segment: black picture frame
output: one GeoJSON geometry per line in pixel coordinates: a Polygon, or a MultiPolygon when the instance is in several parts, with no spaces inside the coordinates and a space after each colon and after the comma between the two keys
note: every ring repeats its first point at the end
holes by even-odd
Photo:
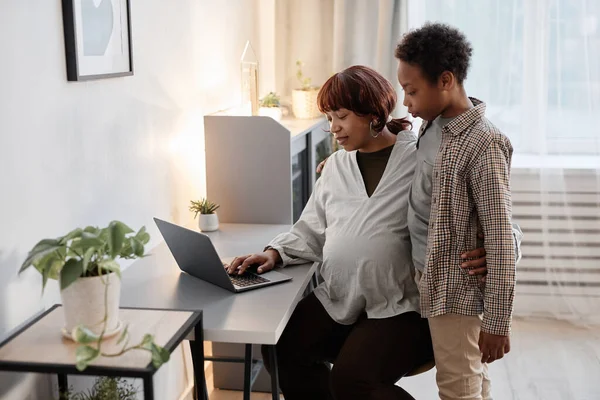
{"type": "Polygon", "coordinates": [[[121,2],[125,7],[126,13],[127,33],[125,37],[128,42],[128,58],[128,69],[114,72],[92,73],[85,73],[80,62],[80,48],[78,38],[77,28],[81,23],[76,12],[76,3],[80,4],[85,1],[93,1],[91,0],[62,0],[63,24],[65,44],[65,48],[67,81],[85,81],[130,76],[134,75],[133,63],[132,27],[131,22],[131,9],[130,0],[103,0],[101,2],[107,1],[112,5],[113,1],[121,2]]]}

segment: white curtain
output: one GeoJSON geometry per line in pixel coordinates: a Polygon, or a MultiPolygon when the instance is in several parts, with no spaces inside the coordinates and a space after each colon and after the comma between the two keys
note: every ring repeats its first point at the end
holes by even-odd
{"type": "Polygon", "coordinates": [[[375,69],[393,82],[397,82],[396,73],[396,62],[394,56],[394,51],[401,34],[406,28],[407,18],[405,1],[395,0],[382,0],[375,2],[367,0],[334,0],[333,31],[333,68],[335,72],[352,65],[360,64],[369,66],[375,69]]]}
{"type": "MultiPolygon", "coordinates": [[[[290,92],[297,84],[295,77],[296,68],[295,64],[296,60],[303,60],[305,74],[313,78],[313,84],[320,85],[334,73],[353,65],[367,65],[381,73],[399,89],[396,74],[397,63],[394,57],[394,51],[401,34],[407,29],[407,0],[290,0],[275,3],[277,7],[279,47],[277,45],[278,67],[277,90],[285,94],[290,92]]],[[[396,112],[404,114],[400,106],[396,112]]]]}
{"type": "Polygon", "coordinates": [[[474,53],[466,87],[468,93],[487,102],[487,117],[510,137],[515,149],[512,183],[514,220],[524,229],[523,258],[518,267],[518,282],[515,315],[543,315],[590,324],[600,320],[600,130],[597,119],[600,115],[600,0],[409,0],[409,27],[418,27],[426,21],[446,22],[462,30],[473,44],[474,53]]]}
{"type": "MultiPolygon", "coordinates": [[[[358,64],[372,67],[393,83],[398,93],[400,88],[396,75],[397,63],[394,56],[395,48],[402,33],[406,31],[408,21],[407,2],[403,0],[380,0],[375,2],[367,0],[334,0],[333,31],[332,49],[333,53],[333,71],[339,71],[349,66],[358,64]]],[[[399,106],[395,113],[401,115],[407,114],[399,97],[399,106]]]]}

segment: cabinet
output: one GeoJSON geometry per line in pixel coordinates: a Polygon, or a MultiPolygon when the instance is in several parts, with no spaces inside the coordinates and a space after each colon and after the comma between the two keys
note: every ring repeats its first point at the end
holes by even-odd
{"type": "Polygon", "coordinates": [[[310,120],[287,119],[277,122],[270,117],[254,116],[234,116],[217,114],[204,117],[206,153],[207,195],[210,200],[220,204],[219,215],[220,222],[232,223],[290,224],[297,220],[312,191],[313,185],[317,177],[315,171],[319,161],[331,146],[325,118],[310,120]]]}

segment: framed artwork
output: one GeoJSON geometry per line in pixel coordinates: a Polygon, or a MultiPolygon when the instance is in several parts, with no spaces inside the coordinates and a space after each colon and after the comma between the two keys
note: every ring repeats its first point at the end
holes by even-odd
{"type": "Polygon", "coordinates": [[[80,81],[133,75],[133,67],[131,29],[130,0],[62,0],[64,34],[65,40],[67,77],[68,81],[80,81]]]}

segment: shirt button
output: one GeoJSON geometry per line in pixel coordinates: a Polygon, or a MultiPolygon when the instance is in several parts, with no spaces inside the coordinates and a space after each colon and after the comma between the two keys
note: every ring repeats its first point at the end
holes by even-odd
{"type": "Polygon", "coordinates": [[[434,196],[432,200],[434,205],[435,203],[436,205],[437,200],[438,199],[434,196]]]}
{"type": "Polygon", "coordinates": [[[439,172],[436,172],[435,175],[436,180],[437,179],[439,175],[439,172]]]}

